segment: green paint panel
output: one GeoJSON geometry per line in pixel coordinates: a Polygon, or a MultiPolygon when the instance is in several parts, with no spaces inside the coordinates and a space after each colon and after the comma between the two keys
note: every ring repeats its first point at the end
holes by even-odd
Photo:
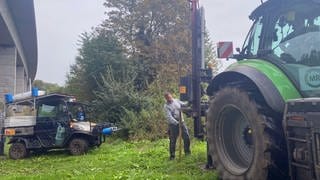
{"type": "Polygon", "coordinates": [[[300,94],[293,84],[283,72],[277,67],[271,63],[263,60],[254,59],[256,60],[246,60],[235,63],[228,67],[229,71],[236,67],[241,66],[248,66],[253,68],[259,71],[267,76],[273,83],[278,90],[285,101],[292,99],[301,98],[300,94]]]}

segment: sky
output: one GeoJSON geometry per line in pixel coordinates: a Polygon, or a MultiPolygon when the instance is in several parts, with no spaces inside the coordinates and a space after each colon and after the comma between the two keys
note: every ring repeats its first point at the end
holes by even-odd
{"type": "MultiPolygon", "coordinates": [[[[75,58],[78,54],[79,42],[79,36],[84,32],[90,32],[92,27],[99,25],[106,17],[104,13],[106,9],[103,5],[104,0],[34,0],[38,43],[38,68],[36,78],[45,82],[56,83],[60,85],[64,85],[70,65],[75,62],[75,58]]],[[[241,47],[245,37],[252,23],[248,18],[249,14],[260,4],[260,0],[200,0],[201,4],[205,9],[207,28],[214,43],[221,41],[234,41],[234,47],[241,47]]],[[[227,62],[223,62],[224,66],[231,63],[232,61],[227,62]]]]}

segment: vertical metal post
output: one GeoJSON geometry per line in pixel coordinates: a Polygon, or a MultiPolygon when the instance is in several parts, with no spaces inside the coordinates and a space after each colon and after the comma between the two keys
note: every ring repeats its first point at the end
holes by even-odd
{"type": "Polygon", "coordinates": [[[4,113],[1,113],[0,111],[0,156],[4,155],[4,147],[5,143],[4,128],[4,120],[5,116],[4,118],[4,113]]]}
{"type": "Polygon", "coordinates": [[[201,17],[199,8],[199,4],[198,0],[192,0],[192,91],[193,95],[192,96],[192,106],[194,122],[194,136],[198,138],[203,138],[203,132],[201,120],[201,108],[200,101],[201,97],[200,76],[201,60],[202,54],[201,56],[202,49],[201,51],[202,46],[201,37],[201,17]]]}
{"type": "Polygon", "coordinates": [[[178,139],[179,157],[179,161],[181,161],[182,153],[182,128],[183,114],[181,110],[179,110],[179,130],[178,139]]]}
{"type": "Polygon", "coordinates": [[[201,45],[200,43],[201,49],[201,69],[205,69],[205,42],[204,44],[205,40],[205,10],[202,6],[199,10],[200,11],[199,13],[200,29],[201,27],[200,32],[200,39],[201,45]]]}

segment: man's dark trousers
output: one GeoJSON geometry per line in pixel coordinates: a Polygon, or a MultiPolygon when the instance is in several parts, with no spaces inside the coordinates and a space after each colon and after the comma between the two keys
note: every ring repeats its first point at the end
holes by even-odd
{"type": "MultiPolygon", "coordinates": [[[[175,125],[171,124],[169,124],[169,137],[170,143],[169,147],[170,153],[170,157],[173,158],[175,157],[175,155],[176,141],[179,135],[179,124],[175,125]]],[[[182,138],[184,142],[184,150],[185,154],[190,154],[190,139],[188,130],[184,122],[183,121],[181,129],[182,131],[182,138]]]]}

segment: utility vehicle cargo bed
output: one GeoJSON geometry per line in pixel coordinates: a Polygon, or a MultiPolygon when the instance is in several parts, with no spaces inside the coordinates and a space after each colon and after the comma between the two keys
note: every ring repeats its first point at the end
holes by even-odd
{"type": "Polygon", "coordinates": [[[10,116],[12,117],[7,117],[4,121],[4,127],[14,127],[31,126],[35,126],[36,122],[36,116],[10,116]]]}

